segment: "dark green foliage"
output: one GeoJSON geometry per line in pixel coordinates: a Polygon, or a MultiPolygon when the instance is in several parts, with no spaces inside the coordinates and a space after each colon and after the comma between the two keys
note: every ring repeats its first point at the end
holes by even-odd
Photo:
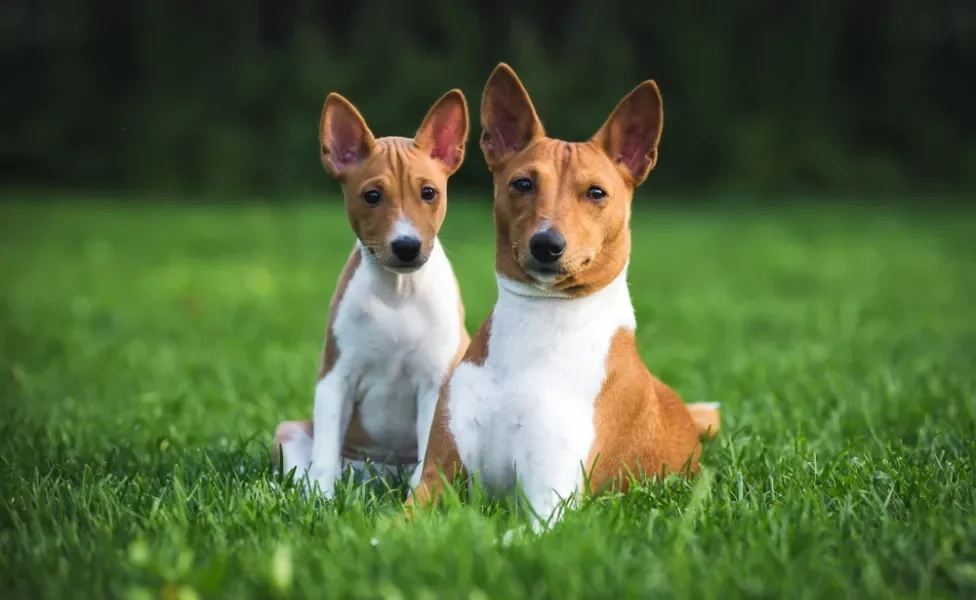
{"type": "Polygon", "coordinates": [[[468,159],[455,184],[483,188],[489,178],[477,148],[479,95],[490,71],[500,59],[509,62],[521,74],[552,135],[581,141],[593,133],[624,94],[645,78],[655,78],[662,87],[667,115],[657,185],[689,189],[733,186],[750,191],[813,190],[972,190],[976,184],[976,112],[971,109],[976,68],[976,13],[966,0],[924,3],[916,0],[805,0],[788,4],[766,0],[672,2],[531,0],[404,2],[400,0],[330,3],[260,0],[183,2],[100,0],[49,0],[4,6],[0,28],[7,81],[0,105],[5,125],[0,148],[7,179],[29,184],[170,188],[242,195],[332,189],[318,163],[316,127],[324,96],[335,89],[354,101],[378,135],[412,135],[428,107],[446,90],[458,86],[468,95],[474,124],[468,159]]]}

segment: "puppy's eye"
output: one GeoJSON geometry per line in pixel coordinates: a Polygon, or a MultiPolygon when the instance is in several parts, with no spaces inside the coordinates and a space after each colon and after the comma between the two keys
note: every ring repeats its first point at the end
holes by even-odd
{"type": "Polygon", "coordinates": [[[599,187],[595,186],[591,186],[586,193],[586,197],[591,200],[599,202],[606,198],[607,194],[606,191],[599,187]]]}
{"type": "Polygon", "coordinates": [[[520,178],[511,182],[511,186],[514,191],[521,193],[530,193],[534,190],[534,186],[532,181],[528,178],[520,178]]]}
{"type": "Polygon", "coordinates": [[[371,206],[375,206],[379,204],[381,200],[382,196],[379,190],[375,189],[370,189],[363,192],[363,200],[367,205],[371,206]]]}
{"type": "Polygon", "coordinates": [[[429,186],[424,186],[421,190],[420,196],[423,200],[427,202],[431,202],[435,199],[437,195],[437,191],[433,187],[429,186]]]}

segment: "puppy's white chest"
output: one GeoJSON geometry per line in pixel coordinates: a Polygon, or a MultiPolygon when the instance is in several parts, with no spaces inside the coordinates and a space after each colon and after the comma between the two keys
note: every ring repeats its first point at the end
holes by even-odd
{"type": "Polygon", "coordinates": [[[337,339],[341,341],[345,352],[355,357],[357,363],[365,365],[375,364],[395,371],[400,366],[398,362],[408,359],[423,358],[423,354],[435,350],[428,341],[434,342],[443,329],[437,321],[429,317],[435,309],[434,303],[429,298],[414,298],[392,302],[367,291],[354,305],[351,301],[349,309],[342,312],[335,326],[337,339]]]}
{"type": "Polygon", "coordinates": [[[407,299],[386,299],[372,289],[364,289],[352,298],[345,298],[334,326],[334,331],[342,360],[350,366],[350,375],[370,373],[370,379],[356,382],[359,387],[385,387],[384,382],[398,381],[404,390],[411,386],[403,384],[419,375],[431,376],[433,372],[442,370],[443,355],[449,354],[450,339],[456,333],[433,316],[439,309],[436,299],[424,295],[407,299]]]}
{"type": "Polygon", "coordinates": [[[337,313],[333,330],[340,357],[334,373],[355,409],[359,425],[375,447],[358,449],[369,455],[381,456],[391,450],[398,456],[416,459],[418,399],[439,389],[459,345],[461,333],[460,319],[457,315],[458,295],[449,263],[438,246],[421,278],[414,278],[409,289],[395,289],[363,266],[351,280],[337,313]]]}
{"type": "MultiPolygon", "coordinates": [[[[445,363],[453,357],[458,345],[461,331],[460,320],[457,315],[458,295],[449,263],[438,245],[433,252],[422,278],[417,277],[403,284],[406,289],[395,288],[364,266],[352,279],[336,315],[334,333],[342,361],[350,366],[351,376],[360,371],[370,371],[381,380],[424,380],[441,375],[445,368],[445,363]]],[[[370,381],[357,382],[369,388],[370,381]]]]}

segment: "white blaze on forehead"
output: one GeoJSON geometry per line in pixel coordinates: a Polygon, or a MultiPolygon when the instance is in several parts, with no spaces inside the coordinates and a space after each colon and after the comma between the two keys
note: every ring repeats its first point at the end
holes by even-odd
{"type": "Polygon", "coordinates": [[[392,243],[392,241],[402,237],[406,237],[418,239],[420,238],[418,231],[408,217],[404,215],[401,215],[392,227],[389,239],[392,243]]]}
{"type": "Polygon", "coordinates": [[[535,233],[541,233],[547,231],[552,228],[552,224],[550,218],[544,218],[541,222],[536,229],[535,233]]]}

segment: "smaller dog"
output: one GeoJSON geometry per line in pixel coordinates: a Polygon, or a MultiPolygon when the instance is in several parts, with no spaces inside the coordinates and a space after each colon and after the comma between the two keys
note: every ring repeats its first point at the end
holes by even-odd
{"type": "Polygon", "coordinates": [[[559,517],[561,504],[585,488],[596,491],[611,483],[625,492],[629,473],[668,474],[687,467],[697,473],[701,436],[714,435],[720,419],[716,404],[685,405],[676,394],[650,373],[639,357],[635,340],[636,321],[626,278],[631,246],[630,223],[632,195],[656,163],[663,120],[662,99],[653,81],[640,84],[620,102],[602,128],[588,142],[572,143],[547,137],[524,87],[507,64],[498,65],[483,92],[481,148],[493,177],[498,300],[443,389],[432,429],[420,483],[408,498],[406,508],[432,503],[442,492],[441,472],[448,480],[477,473],[490,494],[507,494],[520,487],[536,515],[535,530],[559,517]]]}
{"type": "Polygon", "coordinates": [[[415,466],[424,456],[433,414],[443,382],[471,341],[463,325],[464,313],[456,277],[437,236],[446,214],[448,177],[462,164],[469,125],[466,101],[460,90],[451,90],[432,106],[414,138],[387,137],[375,139],[355,106],[334,92],[326,98],[320,124],[321,158],[325,169],[341,183],[348,217],[357,239],[331,300],[325,344],[315,396],[313,421],[285,421],[278,426],[272,450],[276,466],[281,455],[284,470],[308,475],[307,484],[330,498],[345,463],[359,468],[366,462],[386,473],[415,466]]]}

